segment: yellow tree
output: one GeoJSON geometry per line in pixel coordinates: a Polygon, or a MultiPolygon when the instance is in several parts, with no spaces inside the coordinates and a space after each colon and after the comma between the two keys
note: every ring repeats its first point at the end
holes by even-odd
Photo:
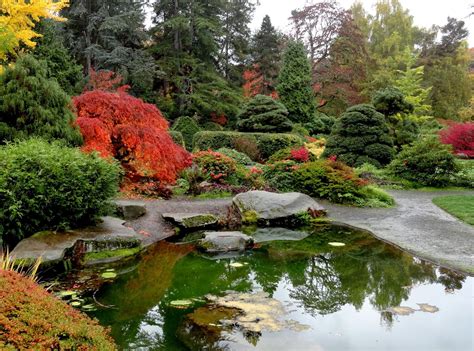
{"type": "Polygon", "coordinates": [[[58,16],[59,11],[69,5],[69,0],[0,0],[0,65],[7,63],[10,55],[14,56],[22,46],[28,48],[32,48],[36,45],[33,39],[42,36],[34,31],[35,24],[43,18],[48,18],[63,22],[64,19],[58,16]]]}

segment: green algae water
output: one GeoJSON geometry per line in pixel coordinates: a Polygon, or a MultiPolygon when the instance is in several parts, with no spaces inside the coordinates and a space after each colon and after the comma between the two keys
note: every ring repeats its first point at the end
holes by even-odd
{"type": "MultiPolygon", "coordinates": [[[[149,250],[134,268],[100,290],[95,297],[103,307],[89,314],[106,326],[110,326],[112,335],[121,350],[364,350],[473,350],[473,278],[433,265],[378,240],[368,233],[341,226],[322,226],[305,233],[288,231],[288,241],[282,240],[270,241],[272,233],[255,234],[261,243],[258,248],[241,255],[232,254],[215,257],[199,254],[190,244],[161,242],[149,250]],[[243,315],[233,304],[248,310],[249,315],[243,315]]],[[[286,237],[281,229],[274,237],[280,239],[286,237]]]]}

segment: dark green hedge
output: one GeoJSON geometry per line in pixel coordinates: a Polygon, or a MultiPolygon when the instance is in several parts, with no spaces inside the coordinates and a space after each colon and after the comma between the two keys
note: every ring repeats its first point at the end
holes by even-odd
{"type": "Polygon", "coordinates": [[[192,146],[193,138],[194,134],[202,130],[197,123],[193,118],[187,116],[183,116],[178,118],[173,125],[171,129],[173,131],[177,131],[181,133],[184,140],[185,145],[188,150],[192,150],[192,146]]]}
{"type": "Polygon", "coordinates": [[[183,147],[185,147],[185,143],[184,138],[182,133],[178,131],[174,131],[170,130],[169,133],[175,143],[183,147]]]}
{"type": "MultiPolygon", "coordinates": [[[[304,144],[303,138],[294,134],[272,133],[247,133],[235,132],[203,131],[195,134],[193,141],[194,149],[197,150],[216,150],[223,147],[228,148],[236,148],[236,144],[248,139],[248,143],[255,143],[261,159],[266,160],[277,151],[290,146],[300,146],[304,144]]],[[[255,159],[254,155],[247,155],[253,159],[255,159]]]]}

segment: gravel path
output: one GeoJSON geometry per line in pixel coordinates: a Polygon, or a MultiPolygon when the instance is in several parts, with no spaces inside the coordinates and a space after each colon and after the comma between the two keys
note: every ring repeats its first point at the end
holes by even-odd
{"type": "MultiPolygon", "coordinates": [[[[474,191],[462,192],[439,191],[435,192],[409,191],[390,191],[397,203],[396,207],[388,209],[357,208],[337,205],[326,202],[321,202],[328,210],[329,217],[333,220],[368,230],[373,233],[376,237],[393,244],[419,257],[447,267],[474,275],[474,227],[464,223],[442,210],[431,202],[434,197],[453,194],[462,195],[474,195],[474,191]]],[[[146,236],[145,244],[150,244],[174,235],[173,227],[162,219],[161,214],[166,212],[209,213],[225,216],[232,199],[194,200],[187,198],[168,200],[153,200],[145,201],[148,213],[143,217],[128,224],[141,234],[146,236]]]]}
{"type": "Polygon", "coordinates": [[[434,262],[438,264],[474,275],[474,227],[466,224],[442,210],[431,202],[434,197],[449,195],[474,195],[474,191],[459,192],[441,191],[433,192],[411,191],[389,191],[395,199],[398,206],[388,209],[356,208],[325,203],[330,219],[368,230],[377,237],[393,244],[417,256],[434,262]]]}

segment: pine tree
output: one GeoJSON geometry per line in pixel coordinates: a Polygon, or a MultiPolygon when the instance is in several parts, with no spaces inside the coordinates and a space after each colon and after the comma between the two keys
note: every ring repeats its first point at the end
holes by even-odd
{"type": "Polygon", "coordinates": [[[149,94],[153,84],[153,80],[156,75],[156,70],[154,62],[144,49],[144,44],[148,37],[144,25],[144,0],[71,0],[70,7],[61,12],[69,20],[64,24],[65,34],[65,43],[73,55],[84,68],[84,72],[87,76],[92,69],[99,70],[112,70],[124,77],[126,83],[133,87],[132,92],[138,95],[144,95],[149,94]]]}
{"type": "Polygon", "coordinates": [[[281,57],[281,35],[272,25],[270,17],[266,15],[263,20],[259,31],[254,36],[252,39],[252,57],[253,65],[258,65],[259,74],[261,78],[263,87],[262,91],[260,93],[267,95],[272,94],[275,90],[280,67],[281,57]]]}
{"type": "Polygon", "coordinates": [[[314,117],[316,110],[316,105],[314,93],[311,84],[312,79],[311,68],[304,45],[300,42],[290,42],[284,54],[282,68],[279,77],[279,82],[277,89],[279,95],[282,103],[287,107],[289,114],[289,118],[292,122],[299,123],[306,123],[311,121],[314,117]]]}
{"type": "Polygon", "coordinates": [[[81,84],[83,79],[81,66],[77,64],[63,44],[59,30],[56,24],[49,20],[45,20],[40,23],[38,27],[38,33],[42,35],[37,41],[36,47],[32,54],[37,59],[46,61],[47,65],[47,72],[48,78],[54,78],[65,92],[70,95],[75,95],[81,91],[81,84]]]}
{"type": "Polygon", "coordinates": [[[75,117],[70,108],[71,102],[69,96],[65,93],[54,79],[48,79],[46,62],[37,60],[30,55],[19,58],[13,67],[7,67],[0,76],[0,143],[18,138],[24,138],[32,136],[38,136],[48,140],[63,140],[70,145],[80,145],[82,141],[80,132],[74,125],[75,117]]]}

